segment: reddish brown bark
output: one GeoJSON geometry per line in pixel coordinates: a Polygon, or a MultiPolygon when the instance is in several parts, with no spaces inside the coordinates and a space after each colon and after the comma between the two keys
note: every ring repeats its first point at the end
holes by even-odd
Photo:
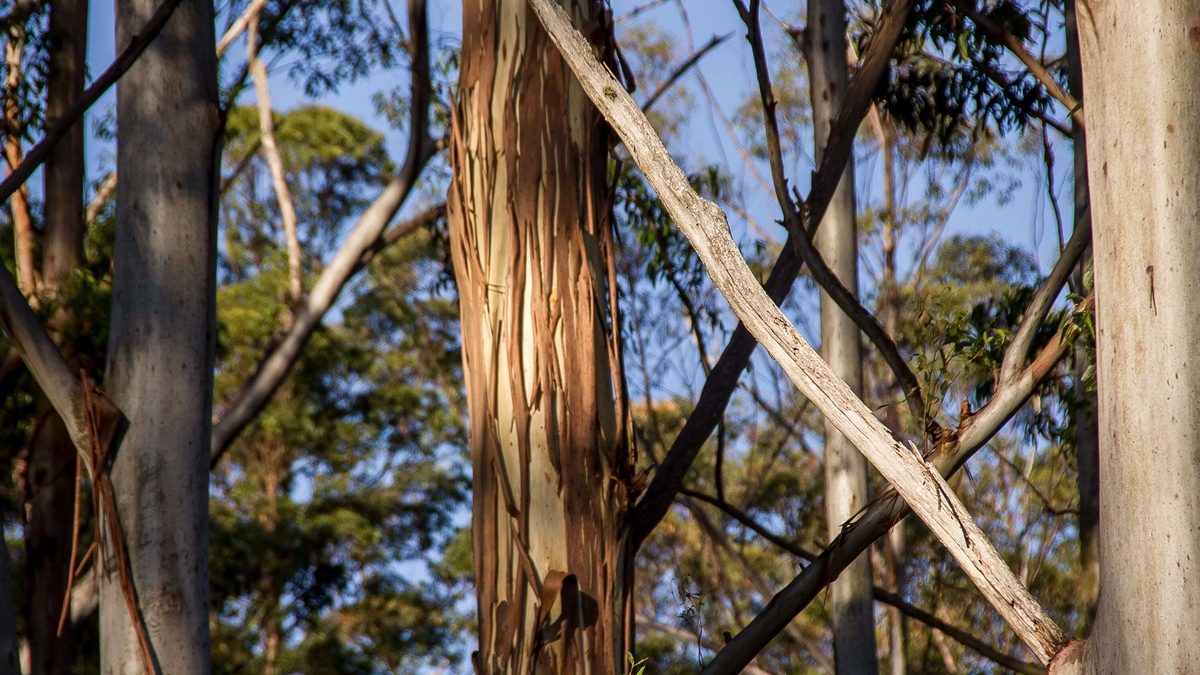
{"type": "MultiPolygon", "coordinates": [[[[611,280],[610,188],[607,182],[608,129],[522,0],[475,0],[465,3],[459,101],[455,109],[451,157],[455,172],[448,203],[453,260],[459,287],[474,473],[474,531],[480,638],[478,672],[619,673],[630,628],[623,519],[633,459],[629,445],[611,280]]],[[[567,4],[578,25],[587,29],[594,44],[609,45],[610,31],[600,2],[576,0],[567,4]]]]}
{"type": "MultiPolygon", "coordinates": [[[[76,460],[74,446],[63,422],[40,393],[37,405],[44,419],[31,440],[29,478],[31,513],[28,541],[32,592],[29,619],[32,672],[38,675],[69,674],[76,651],[70,623],[66,621],[60,634],[58,627],[62,604],[67,601],[67,582],[71,551],[76,460]]],[[[53,301],[71,272],[81,263],[83,255],[84,209],[84,124],[79,121],[67,132],[48,157],[44,166],[44,192],[46,199],[41,245],[42,299],[53,301]]],[[[88,0],[52,0],[50,7],[48,43],[50,47],[46,110],[46,126],[55,126],[84,89],[88,0]]],[[[69,334],[73,315],[62,304],[48,326],[55,332],[69,334]]],[[[68,360],[77,355],[71,345],[59,344],[68,360]]]]}

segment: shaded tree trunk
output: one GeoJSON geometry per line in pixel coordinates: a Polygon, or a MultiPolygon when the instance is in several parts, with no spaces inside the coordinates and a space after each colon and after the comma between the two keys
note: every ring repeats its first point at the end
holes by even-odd
{"type": "MultiPolygon", "coordinates": [[[[474,478],[473,526],[480,643],[475,665],[478,673],[620,673],[632,626],[626,538],[622,524],[633,461],[618,346],[607,165],[608,129],[522,0],[472,0],[465,3],[459,98],[454,111],[451,160],[455,171],[448,202],[452,254],[461,303],[463,356],[470,420],[474,478]]],[[[611,32],[601,1],[573,0],[565,5],[611,64],[611,32]]]]}
{"type": "MultiPolygon", "coordinates": [[[[810,84],[817,164],[824,151],[823,146],[848,86],[845,6],[842,0],[809,0],[808,13],[810,84]]],[[[833,616],[835,661],[838,674],[873,674],[878,671],[874,625],[871,563],[868,555],[862,556],[831,584],[831,611],[833,616]]],[[[825,422],[825,516],[830,539],[838,535],[842,526],[867,503],[866,459],[829,421],[825,422]]],[[[816,244],[826,262],[849,291],[857,296],[857,243],[853,163],[850,159],[817,233],[816,244]]],[[[862,359],[858,327],[825,292],[820,293],[821,355],[857,396],[862,394],[862,359]]]]}
{"type": "MultiPolygon", "coordinates": [[[[875,127],[881,152],[884,206],[881,225],[881,250],[882,254],[881,287],[879,293],[879,311],[885,332],[894,339],[898,336],[901,305],[896,269],[897,221],[895,174],[896,137],[893,123],[878,106],[873,106],[868,116],[875,127]]],[[[894,526],[879,548],[882,556],[885,579],[889,591],[898,594],[903,593],[906,550],[905,524],[901,521],[894,526]]],[[[904,616],[898,607],[887,607],[885,611],[888,630],[888,661],[891,675],[906,675],[907,635],[904,616]]],[[[899,404],[895,392],[901,389],[894,372],[883,364],[879,364],[879,399],[884,401],[884,421],[893,434],[899,436],[902,432],[899,404]]]]}
{"type": "MultiPolygon", "coordinates": [[[[214,332],[215,220],[218,118],[213,5],[207,0],[182,2],[158,37],[119,83],[117,92],[119,189],[113,303],[106,388],[129,421],[111,472],[133,580],[158,671],[188,675],[210,671],[207,588],[207,504],[214,332]]],[[[110,571],[100,583],[101,659],[103,673],[143,673],[136,626],[130,621],[111,550],[106,552],[110,571]]],[[[120,0],[117,4],[117,44],[125,44],[158,6],[157,0],[120,0]]]]}
{"type": "MultiPolygon", "coordinates": [[[[1096,411],[1096,392],[1087,390],[1084,375],[1091,360],[1085,344],[1076,347],[1074,393],[1077,403],[1075,418],[1075,443],[1078,473],[1079,508],[1080,572],[1078,588],[1079,598],[1086,616],[1086,625],[1089,629],[1095,616],[1099,590],[1099,561],[1098,538],[1099,510],[1099,456],[1096,411]]],[[[1072,128],[1074,190],[1073,207],[1075,228],[1091,227],[1090,199],[1087,175],[1087,149],[1085,128],[1073,119],[1072,128]]],[[[1074,0],[1066,0],[1064,11],[1069,91],[1080,101],[1083,97],[1082,69],[1074,0]]],[[[1091,266],[1091,256],[1085,255],[1076,275],[1076,287],[1082,289],[1085,270],[1091,266]]]]}
{"type": "Polygon", "coordinates": [[[0,536],[0,675],[20,675],[21,671],[18,656],[18,642],[15,601],[12,582],[13,576],[12,563],[7,544],[0,536]]]}
{"type": "MultiPolygon", "coordinates": [[[[31,512],[26,538],[30,568],[29,632],[32,673],[37,674],[70,674],[75,653],[71,622],[65,622],[60,636],[58,626],[63,603],[68,602],[67,589],[71,550],[76,459],[76,451],[65,426],[45,396],[39,393],[36,401],[40,422],[31,441],[28,478],[31,512]]],[[[82,262],[84,221],[84,123],[75,123],[50,154],[44,166],[45,209],[42,237],[42,293],[53,302],[70,273],[82,262]]],[[[48,42],[50,52],[47,86],[46,126],[53,126],[84,91],[88,0],[52,0],[50,7],[48,42]]],[[[67,305],[62,303],[50,319],[50,330],[70,335],[73,317],[67,305]]],[[[74,346],[60,341],[60,346],[68,360],[76,357],[74,346]]]]}
{"type": "Polygon", "coordinates": [[[1080,0],[1077,7],[1085,89],[1089,179],[1092,188],[1097,314],[1098,398],[1101,512],[1099,537],[1100,597],[1093,629],[1087,642],[1060,656],[1054,672],[1125,673],[1200,673],[1200,651],[1194,642],[1200,630],[1200,438],[1200,373],[1196,359],[1200,351],[1200,328],[1195,321],[1195,299],[1200,292],[1200,181],[1194,161],[1200,154],[1200,102],[1193,87],[1200,79],[1200,30],[1195,3],[1184,0],[1120,3],[1080,0]]]}

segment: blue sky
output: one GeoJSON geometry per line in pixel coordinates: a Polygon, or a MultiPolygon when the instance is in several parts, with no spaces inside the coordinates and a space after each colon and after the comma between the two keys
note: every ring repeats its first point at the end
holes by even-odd
{"type": "MultiPolygon", "coordinates": [[[[744,40],[744,29],[731,3],[712,0],[671,0],[640,15],[636,20],[649,23],[670,34],[677,47],[677,58],[685,58],[690,52],[682,14],[685,10],[695,44],[703,44],[710,36],[732,32],[733,36],[708,55],[699,65],[726,117],[732,117],[738,106],[756,94],[753,74],[744,40]]],[[[1057,241],[1041,178],[1026,167],[1022,172],[1022,186],[1005,206],[988,199],[972,208],[960,208],[949,221],[948,232],[995,233],[1036,253],[1044,268],[1055,259],[1057,241]]],[[[718,163],[736,168],[739,156],[701,91],[696,76],[687,76],[677,86],[689,90],[699,105],[689,113],[684,129],[687,156],[680,158],[685,164],[718,163]]],[[[394,79],[404,73],[383,74],[389,81],[362,80],[346,85],[320,102],[364,117],[386,133],[394,153],[402,152],[403,141],[374,111],[371,96],[377,91],[395,84],[394,79]]],[[[114,54],[113,2],[93,2],[89,31],[89,74],[98,75],[111,61],[114,54]]],[[[452,0],[431,0],[429,14],[434,40],[458,42],[461,30],[461,4],[452,0]]],[[[272,79],[272,94],[276,108],[286,109],[313,101],[284,77],[272,79]]],[[[765,3],[763,22],[769,36],[778,26],[772,17],[794,20],[801,4],[797,2],[765,3]]],[[[751,193],[747,207],[759,222],[771,223],[773,202],[768,195],[751,193]]],[[[1060,142],[1056,183],[1069,189],[1069,154],[1060,142]]],[[[647,0],[613,0],[613,16],[620,17],[647,0]]],[[[89,152],[93,169],[91,178],[98,179],[104,148],[93,142],[89,152]]],[[[93,113],[111,108],[114,95],[111,91],[93,108],[93,113]]],[[[804,190],[808,169],[793,172],[793,181],[804,190]]],[[[859,185],[868,189],[878,182],[876,176],[860,176],[859,185]]],[[[860,166],[860,172],[878,173],[878,166],[860,166]]],[[[629,22],[618,24],[618,40],[629,22]]],[[[218,19],[218,32],[227,19],[218,19]]]]}

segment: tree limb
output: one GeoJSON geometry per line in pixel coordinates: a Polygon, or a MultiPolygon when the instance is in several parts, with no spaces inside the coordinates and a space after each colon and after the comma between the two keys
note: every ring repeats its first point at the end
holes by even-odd
{"type": "MultiPolygon", "coordinates": [[[[777,593],[759,615],[727,644],[725,649],[737,654],[735,661],[756,655],[847,566],[909,513],[908,506],[889,489],[873,500],[856,519],[843,525],[841,534],[832,542],[791,582],[777,593]]],[[[930,458],[943,476],[951,476],[1009,420],[1069,350],[1069,343],[1058,334],[1018,376],[1001,384],[987,404],[964,422],[957,431],[942,433],[930,458]]],[[[1094,299],[1090,297],[1077,307],[1076,312],[1089,311],[1094,299]]]]}
{"type": "Polygon", "coordinates": [[[360,269],[363,256],[379,242],[388,224],[407,199],[425,165],[433,155],[434,145],[428,131],[428,118],[432,87],[430,81],[428,31],[426,19],[426,0],[409,0],[409,19],[412,31],[413,57],[411,92],[411,116],[406,160],[402,167],[372,204],[364,211],[341,247],[319,277],[303,304],[296,308],[292,325],[260,362],[255,372],[225,409],[213,428],[209,465],[214,467],[233,441],[267,404],[299,358],[303,349],[348,280],[360,269]]]}
{"type": "Polygon", "coordinates": [[[1001,651],[974,636],[970,633],[943,620],[921,608],[905,601],[898,595],[877,586],[873,590],[876,600],[900,610],[904,615],[945,634],[966,647],[999,665],[1013,671],[1030,675],[1044,675],[1047,671],[1045,667],[1023,661],[1001,651]]]}
{"type": "Polygon", "coordinates": [[[648,112],[659,99],[689,70],[710,51],[728,38],[733,33],[727,33],[719,36],[715,35],[704,45],[700,48],[690,57],[678,65],[671,73],[641,105],[642,112],[648,112]]]}
{"type": "Polygon", "coordinates": [[[83,115],[137,60],[145,49],[158,35],[176,8],[183,0],[164,0],[140,31],[133,36],[126,47],[100,76],[84,91],[79,100],[74,101],[59,121],[48,129],[43,137],[26,155],[19,165],[0,184],[0,201],[7,200],[45,160],[49,154],[66,133],[83,115]]]}
{"type": "MultiPolygon", "coordinates": [[[[874,597],[881,602],[895,607],[905,615],[945,634],[988,659],[1017,672],[1038,675],[1046,674],[1046,669],[1036,664],[1027,663],[1002,652],[967,632],[906,601],[902,597],[879,586],[873,586],[874,597]]],[[[698,491],[684,488],[681,494],[706,503],[720,510],[779,548],[806,562],[812,561],[817,555],[769,531],[750,516],[722,499],[698,491]]]]}
{"type": "MultiPolygon", "coordinates": [[[[687,473],[704,443],[721,420],[737,382],[757,344],[744,324],[739,324],[703,386],[699,400],[657,470],[641,501],[637,504],[630,516],[632,546],[636,550],[668,511],[687,473]]],[[[855,133],[870,104],[871,96],[884,72],[913,0],[894,0],[884,9],[884,19],[863,60],[864,65],[853,78],[826,145],[826,149],[813,181],[804,212],[807,234],[812,235],[822,218],[850,154],[855,133]]],[[[787,297],[802,262],[791,233],[763,288],[777,306],[787,297]]],[[[789,194],[785,184],[782,194],[789,194]]]]}
{"type": "Polygon", "coordinates": [[[260,146],[272,178],[272,185],[279,208],[281,223],[284,231],[288,264],[288,286],[290,301],[293,306],[300,303],[304,296],[302,273],[302,253],[297,230],[297,215],[286,177],[286,171],[275,139],[274,120],[267,69],[259,53],[258,27],[259,11],[255,11],[249,18],[246,29],[247,43],[247,60],[255,90],[260,130],[260,146]]]}
{"type": "MultiPolygon", "coordinates": [[[[642,113],[610,72],[595,57],[584,38],[572,28],[564,10],[546,0],[529,0],[532,7],[596,107],[605,115],[695,250],[715,284],[738,315],[798,389],[824,413],[829,421],[864,454],[914,509],[984,595],[1041,661],[1047,662],[1066,641],[1065,636],[1011,572],[942,477],[914,449],[897,442],[866,405],[826,365],[760,287],[745,262],[720,208],[696,194],[642,113]]],[[[719,666],[715,660],[707,672],[735,672],[745,665],[728,659],[719,666]]]]}

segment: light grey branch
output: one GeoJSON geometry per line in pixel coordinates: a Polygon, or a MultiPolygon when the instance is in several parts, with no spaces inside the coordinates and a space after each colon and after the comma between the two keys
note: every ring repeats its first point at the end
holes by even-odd
{"type": "MultiPolygon", "coordinates": [[[[635,103],[592,53],[585,39],[572,28],[568,16],[548,0],[530,0],[530,4],[587,93],[611,124],[690,242],[715,284],[739,318],[782,368],[794,385],[823,412],[833,425],[857,447],[898,491],[945,546],[984,595],[1043,663],[1048,662],[1065,640],[1065,636],[1011,572],[942,477],[915,450],[897,442],[863,402],[825,364],[761,288],[742,257],[721,208],[697,195],[635,103]]],[[[706,673],[738,672],[746,663],[712,662],[706,673]]]]}

